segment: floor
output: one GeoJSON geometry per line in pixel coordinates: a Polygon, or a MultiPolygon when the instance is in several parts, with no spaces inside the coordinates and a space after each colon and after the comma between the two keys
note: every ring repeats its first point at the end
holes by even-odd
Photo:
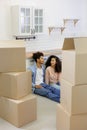
{"type": "Polygon", "coordinates": [[[37,120],[30,123],[20,128],[18,128],[14,126],[6,121],[0,118],[0,130],[56,130],[56,109],[57,103],[51,100],[44,97],[38,96],[37,97],[37,120]]]}

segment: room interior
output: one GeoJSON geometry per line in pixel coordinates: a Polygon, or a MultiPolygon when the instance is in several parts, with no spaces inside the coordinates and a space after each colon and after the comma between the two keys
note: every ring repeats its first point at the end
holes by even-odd
{"type": "MultiPolygon", "coordinates": [[[[52,54],[57,55],[61,60],[62,58],[62,49],[64,41],[65,38],[80,37],[87,37],[87,29],[86,31],[87,25],[87,18],[86,14],[87,10],[87,1],[85,0],[58,0],[9,0],[0,0],[0,18],[1,16],[0,25],[0,40],[15,40],[19,39],[24,40],[24,42],[26,50],[26,68],[30,65],[32,64],[31,56],[33,52],[40,51],[44,52],[46,58],[50,55],[52,54]],[[12,13],[12,9],[11,11],[12,6],[16,5],[21,7],[25,7],[43,9],[43,29],[42,33],[35,33],[31,34],[31,32],[27,35],[22,35],[21,37],[18,35],[14,35],[13,27],[16,27],[14,23],[13,25],[12,18],[14,21],[15,17],[12,13]]],[[[37,120],[31,122],[19,128],[16,127],[2,118],[0,118],[0,129],[5,130],[57,130],[56,125],[56,115],[57,103],[44,97],[43,97],[36,95],[37,97],[37,120]]],[[[30,29],[33,29],[33,25],[32,23],[32,28],[30,29]]],[[[32,22],[33,24],[33,19],[32,22]]]]}

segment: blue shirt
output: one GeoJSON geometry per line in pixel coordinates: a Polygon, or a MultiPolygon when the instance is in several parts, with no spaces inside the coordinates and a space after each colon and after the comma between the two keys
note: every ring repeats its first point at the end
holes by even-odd
{"type": "MultiPolygon", "coordinates": [[[[32,71],[32,86],[33,92],[35,90],[35,86],[36,76],[37,67],[35,62],[34,65],[31,66],[27,69],[32,71]]],[[[43,75],[43,81],[44,83],[45,75],[45,69],[44,65],[42,65],[43,75]]]]}

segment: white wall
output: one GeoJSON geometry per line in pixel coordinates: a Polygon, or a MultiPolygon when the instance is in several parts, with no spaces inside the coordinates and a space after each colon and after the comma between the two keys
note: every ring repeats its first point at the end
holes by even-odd
{"type": "MultiPolygon", "coordinates": [[[[44,23],[45,33],[46,37],[43,38],[42,37],[43,42],[42,44],[40,43],[38,46],[40,45],[40,44],[43,45],[40,47],[44,47],[45,50],[44,43],[46,43],[47,39],[53,39],[52,40],[52,43],[51,40],[47,40],[50,42],[48,45],[50,44],[51,45],[46,47],[50,49],[53,48],[57,48],[57,44],[56,43],[60,35],[59,35],[57,31],[51,34],[51,36],[49,36],[48,35],[48,27],[51,26],[62,26],[63,24],[63,19],[66,18],[79,18],[80,20],[77,25],[77,28],[79,36],[87,36],[87,18],[86,14],[87,10],[87,0],[0,0],[0,39],[3,40],[8,39],[12,39],[11,27],[11,23],[10,6],[15,4],[24,5],[35,6],[42,7],[44,10],[44,23]],[[55,46],[53,43],[52,45],[54,39],[55,43],[55,46]]],[[[31,46],[31,47],[33,51],[32,44],[31,46]]],[[[75,34],[76,36],[76,33],[75,34]]]]}

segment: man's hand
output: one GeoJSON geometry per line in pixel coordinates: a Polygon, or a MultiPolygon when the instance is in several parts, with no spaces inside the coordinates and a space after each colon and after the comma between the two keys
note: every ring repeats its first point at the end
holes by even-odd
{"type": "Polygon", "coordinates": [[[42,88],[42,86],[40,85],[36,85],[35,88],[42,88]]]}

